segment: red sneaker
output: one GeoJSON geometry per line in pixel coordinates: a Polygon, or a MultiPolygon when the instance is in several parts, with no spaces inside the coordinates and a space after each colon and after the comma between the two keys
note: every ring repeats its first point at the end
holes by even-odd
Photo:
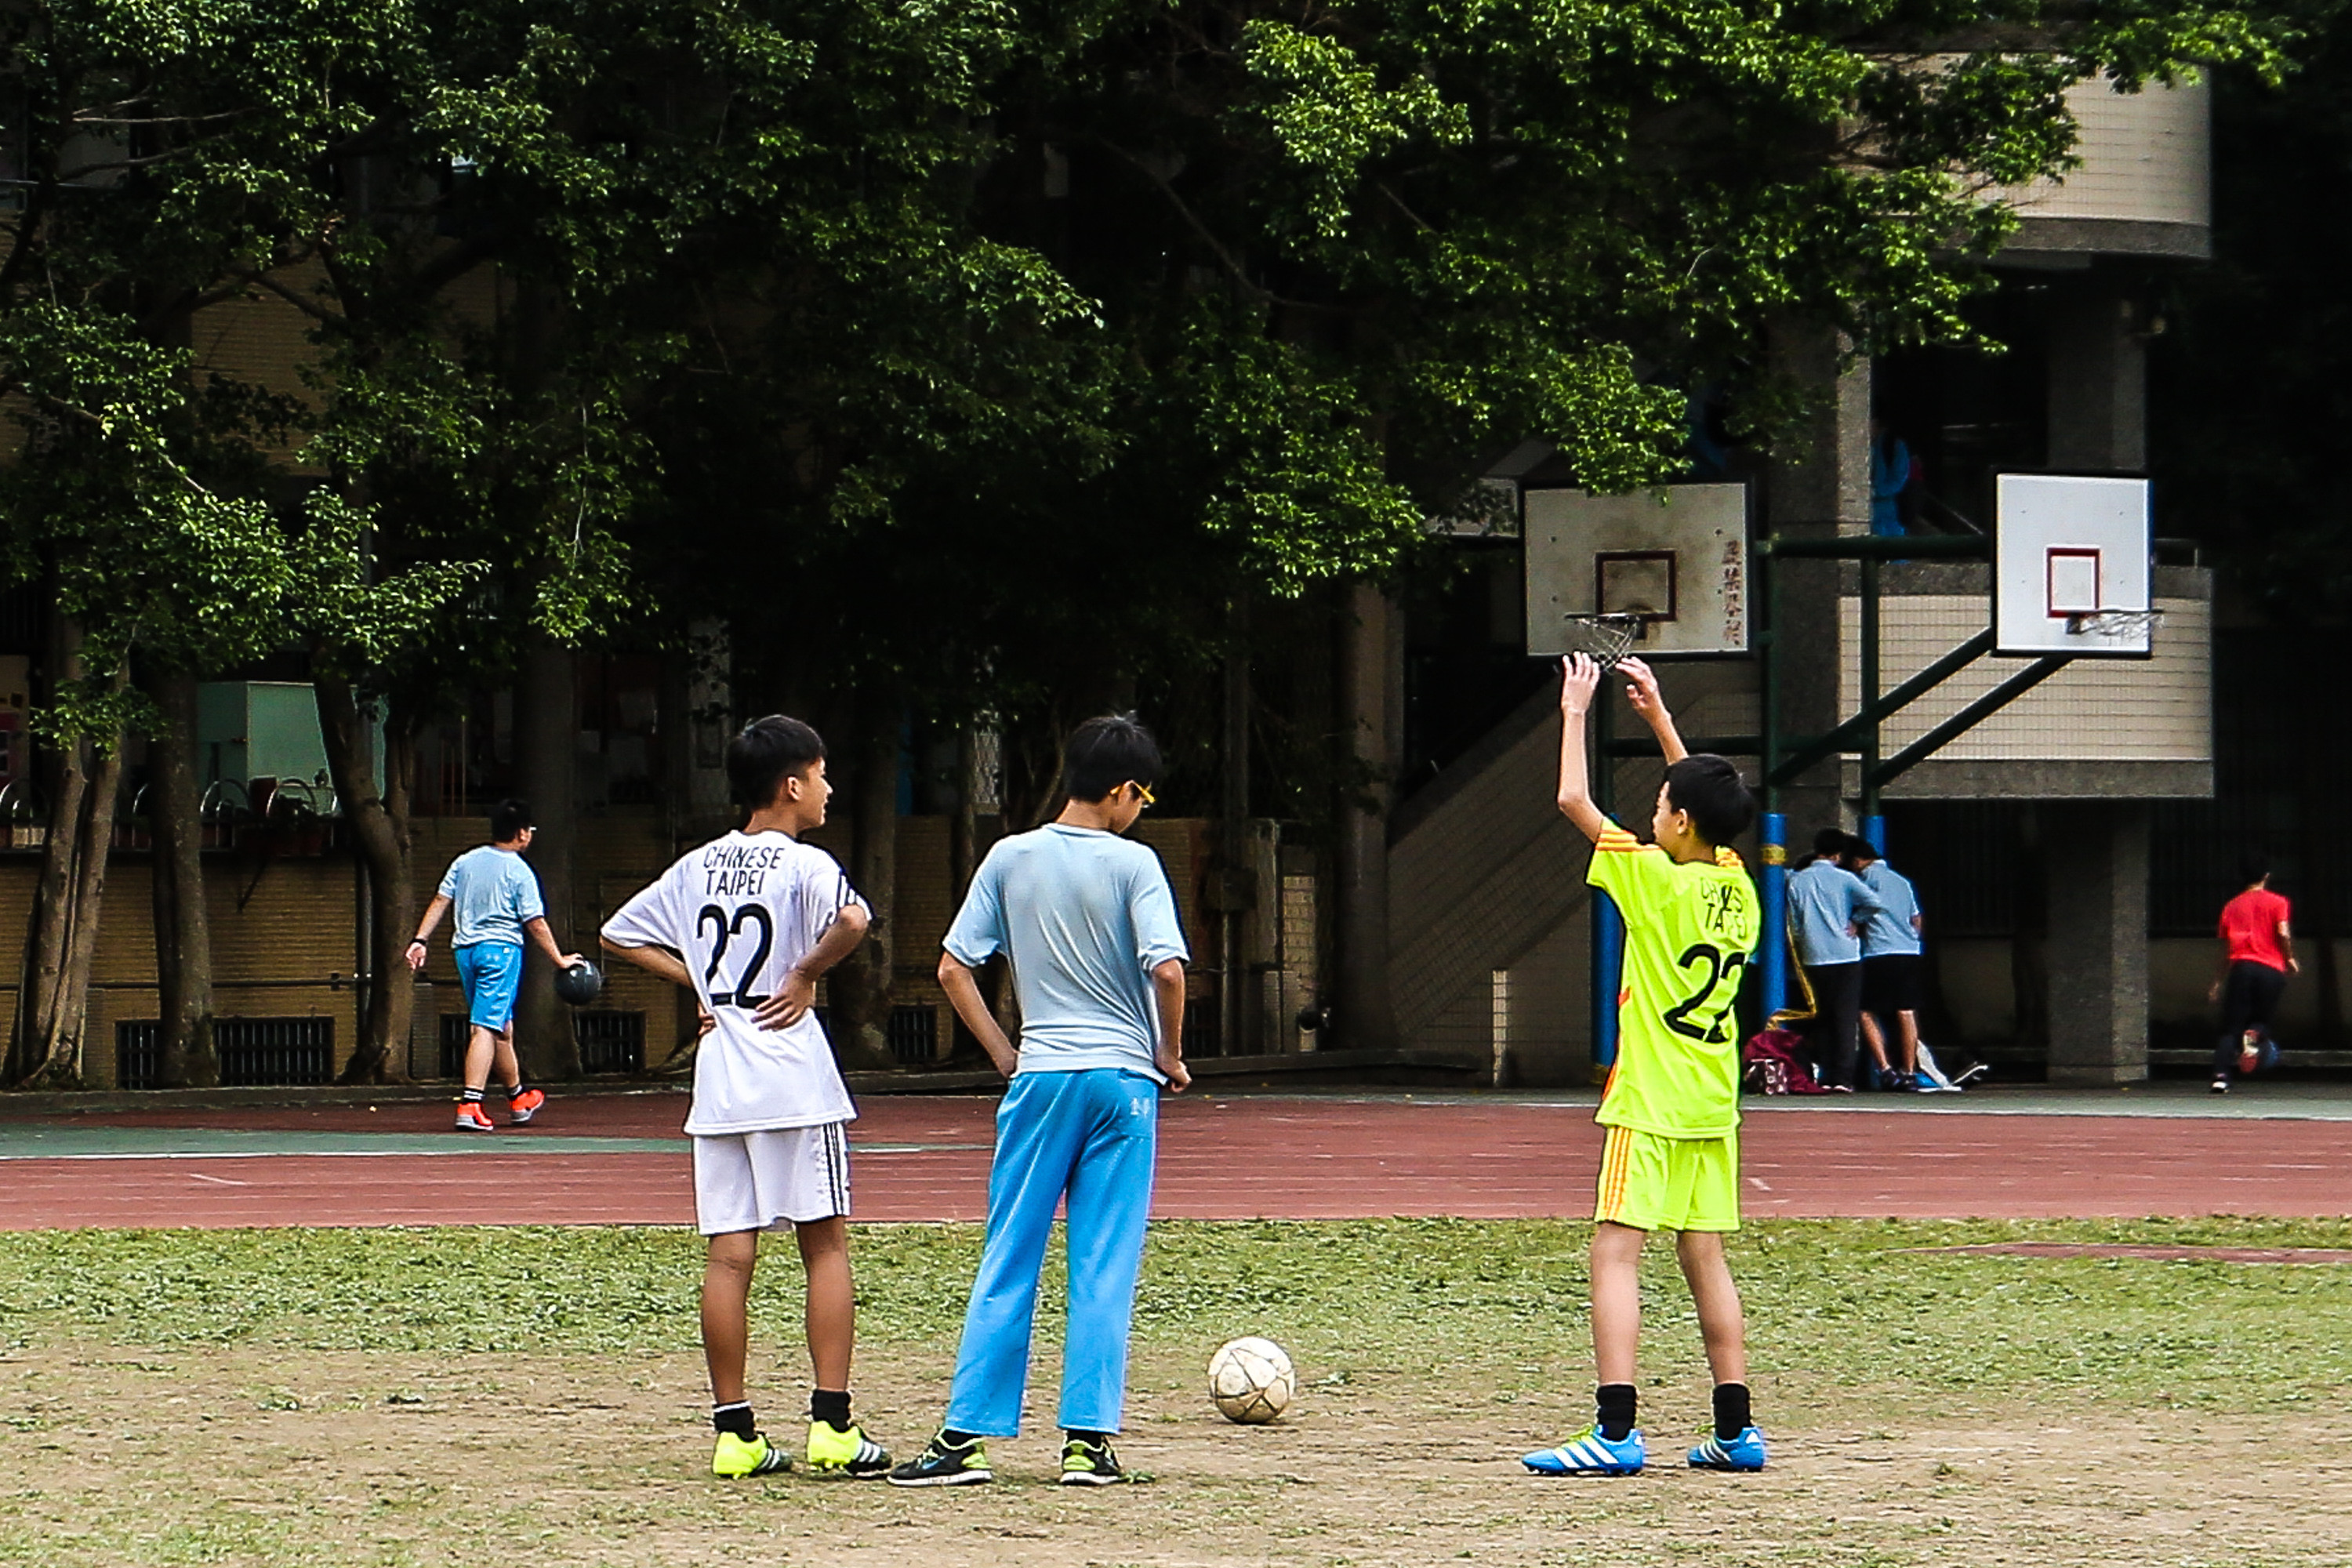
{"type": "Polygon", "coordinates": [[[488,1132],[493,1131],[495,1126],[479,1102],[466,1101],[459,1104],[455,1124],[458,1130],[488,1132]]]}
{"type": "Polygon", "coordinates": [[[2258,1069],[2261,1060],[2261,1034],[2256,1030],[2247,1029],[2242,1037],[2238,1070],[2242,1075],[2252,1075],[2258,1069]]]}
{"type": "Polygon", "coordinates": [[[513,1124],[528,1123],[546,1103],[546,1095],[537,1089],[527,1089],[510,1100],[510,1120],[513,1124]]]}

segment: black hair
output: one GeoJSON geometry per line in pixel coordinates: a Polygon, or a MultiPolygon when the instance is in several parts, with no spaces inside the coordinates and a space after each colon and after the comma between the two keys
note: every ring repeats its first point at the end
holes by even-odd
{"type": "Polygon", "coordinates": [[[1840,858],[1848,852],[1852,837],[1842,829],[1835,827],[1824,827],[1816,834],[1813,847],[1815,858],[1840,858]]]}
{"type": "Polygon", "coordinates": [[[1755,802],[1734,764],[1723,757],[1709,752],[1687,755],[1667,768],[1665,782],[1667,802],[1672,808],[1687,813],[1699,837],[1711,846],[1725,847],[1748,828],[1755,817],[1755,802]]]}
{"type": "Polygon", "coordinates": [[[827,755],[825,745],[816,730],[802,721],[780,714],[772,714],[748,722],[729,743],[724,763],[735,802],[756,811],[774,803],[785,777],[799,773],[827,755]]]}
{"type": "Polygon", "coordinates": [[[510,797],[499,802],[488,815],[492,841],[498,843],[512,842],[533,825],[532,814],[524,800],[510,797]]]}
{"type": "Polygon", "coordinates": [[[1849,836],[1847,842],[1847,853],[1853,858],[1875,861],[1883,858],[1879,850],[1865,836],[1849,836]]]}
{"type": "Polygon", "coordinates": [[[2247,851],[2242,856],[2240,863],[2241,871],[2240,881],[2242,886],[2251,886],[2262,882],[2273,873],[2268,857],[2259,851],[2247,851]]]}
{"type": "Polygon", "coordinates": [[[1067,740],[1062,785],[1065,798],[1091,803],[1102,801],[1123,784],[1131,781],[1147,788],[1158,781],[1163,764],[1160,749],[1150,731],[1131,714],[1114,714],[1090,719],[1078,726],[1067,740]]]}

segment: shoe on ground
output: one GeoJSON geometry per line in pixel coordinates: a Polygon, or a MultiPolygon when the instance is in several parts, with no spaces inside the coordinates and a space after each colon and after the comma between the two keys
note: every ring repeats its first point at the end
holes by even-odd
{"type": "Polygon", "coordinates": [[[2216,1076],[2210,1085],[2210,1093],[2226,1095],[2231,1089],[2230,1080],[2225,1077],[2216,1076]]]}
{"type": "Polygon", "coordinates": [[[954,1486],[986,1483],[992,1480],[992,1471],[989,1468],[982,1438],[975,1437],[961,1445],[949,1445],[942,1436],[935,1436],[916,1458],[901,1464],[887,1472],[887,1480],[892,1485],[905,1487],[954,1486]]]}
{"type": "Polygon", "coordinates": [[[1765,1468],[1767,1453],[1765,1440],[1759,1429],[1750,1424],[1735,1438],[1727,1442],[1720,1438],[1711,1428],[1700,1443],[1688,1452],[1688,1466],[1693,1468],[1734,1472],[1757,1472],[1765,1468]]]}
{"type": "Polygon", "coordinates": [[[1108,1439],[1069,1437],[1064,1446],[1059,1483],[1066,1486],[1103,1486],[1121,1484],[1129,1479],[1108,1439]]]}
{"type": "Polygon", "coordinates": [[[854,1425],[845,1431],[838,1430],[824,1421],[811,1421],[803,1456],[803,1467],[814,1476],[875,1479],[887,1475],[893,1464],[887,1451],[866,1437],[861,1427],[854,1425]]]}
{"type": "Polygon", "coordinates": [[[513,1124],[529,1123],[548,1100],[541,1089],[527,1089],[509,1102],[510,1120],[513,1124]]]}
{"type": "Polygon", "coordinates": [[[790,1471],[793,1462],[789,1455],[769,1443],[764,1435],[755,1433],[749,1440],[729,1431],[718,1434],[711,1466],[713,1475],[724,1478],[738,1478],[790,1471]]]}
{"type": "Polygon", "coordinates": [[[460,1102],[454,1125],[459,1130],[486,1132],[494,1131],[495,1125],[483,1107],[478,1102],[460,1102]]]}
{"type": "Polygon", "coordinates": [[[1574,1476],[1628,1476],[1640,1473],[1645,1464],[1645,1442],[1641,1429],[1632,1429],[1624,1439],[1613,1442],[1604,1436],[1597,1424],[1559,1447],[1525,1455],[1521,1462],[1532,1472],[1544,1475],[1574,1476]]]}

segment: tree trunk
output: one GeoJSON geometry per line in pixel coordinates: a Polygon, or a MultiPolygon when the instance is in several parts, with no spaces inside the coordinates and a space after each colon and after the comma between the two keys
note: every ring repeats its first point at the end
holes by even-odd
{"type": "Polygon", "coordinates": [[[397,704],[389,712],[385,728],[384,784],[380,790],[375,781],[375,739],[352,681],[338,673],[314,673],[314,688],[329,767],[355,859],[368,880],[370,983],[361,992],[360,1039],[341,1077],[345,1083],[384,1083],[406,1081],[406,1049],[414,996],[404,952],[415,922],[410,788],[415,753],[413,719],[397,704]]]}
{"type": "Polygon", "coordinates": [[[831,1037],[845,1066],[883,1069],[896,1065],[886,1033],[894,1004],[895,891],[901,714],[895,701],[868,700],[858,702],[854,779],[854,836],[850,878],[871,910],[872,923],[865,941],[834,971],[828,984],[831,1037]]]}
{"type": "MultiPolygon", "coordinates": [[[[574,657],[572,650],[541,641],[526,653],[516,695],[516,744],[519,784],[538,829],[528,857],[540,880],[551,934],[566,951],[583,950],[583,933],[574,932],[573,858],[577,835],[576,755],[579,728],[574,657]]],[[[583,1068],[570,1010],[554,996],[552,966],[535,947],[527,948],[524,980],[517,1012],[517,1050],[528,1076],[544,1079],[577,1079],[583,1068]]]]}
{"type": "Polygon", "coordinates": [[[197,682],[192,672],[158,669],[144,683],[160,716],[148,739],[151,774],[149,813],[155,842],[152,879],[155,942],[163,1031],[157,1077],[160,1087],[205,1087],[218,1083],[219,1067],[214,1043],[214,996],[208,910],[202,864],[201,796],[194,764],[197,682]]]}
{"type": "MultiPolygon", "coordinates": [[[[88,993],[121,769],[120,732],[101,737],[82,736],[54,751],[49,819],[7,1080],[27,1087],[71,1088],[83,1084],[88,993]]],[[[80,628],[59,616],[53,623],[50,654],[51,691],[83,676],[80,628]]],[[[125,681],[125,671],[113,678],[118,690],[125,681]]]]}

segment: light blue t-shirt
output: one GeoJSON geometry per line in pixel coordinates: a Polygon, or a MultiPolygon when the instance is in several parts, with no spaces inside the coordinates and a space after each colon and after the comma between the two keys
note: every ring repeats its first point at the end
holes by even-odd
{"type": "Polygon", "coordinates": [[[1873,861],[1860,875],[1880,904],[1880,910],[1870,917],[1861,942],[1864,957],[1920,953],[1923,946],[1912,922],[1920,911],[1912,882],[1882,861],[1873,861]]]}
{"type": "Polygon", "coordinates": [[[1817,859],[1790,878],[1787,891],[1789,922],[1796,942],[1800,962],[1810,967],[1860,962],[1863,947],[1851,927],[1880,907],[1877,899],[1862,880],[1830,859],[1817,859]]]}
{"type": "Polygon", "coordinates": [[[1190,960],[1165,869],[1150,847],[1106,832],[1055,823],[999,841],[986,856],[942,944],[950,956],[974,969],[1000,952],[1008,954],[1021,1016],[1017,1073],[1118,1068],[1165,1081],[1153,1061],[1159,1025],[1150,973],[1168,959],[1190,960]]]}
{"type": "Polygon", "coordinates": [[[545,914],[543,900],[537,876],[520,853],[484,845],[465,852],[451,863],[437,891],[453,901],[453,946],[464,947],[490,942],[524,946],[523,923],[545,914]]]}

